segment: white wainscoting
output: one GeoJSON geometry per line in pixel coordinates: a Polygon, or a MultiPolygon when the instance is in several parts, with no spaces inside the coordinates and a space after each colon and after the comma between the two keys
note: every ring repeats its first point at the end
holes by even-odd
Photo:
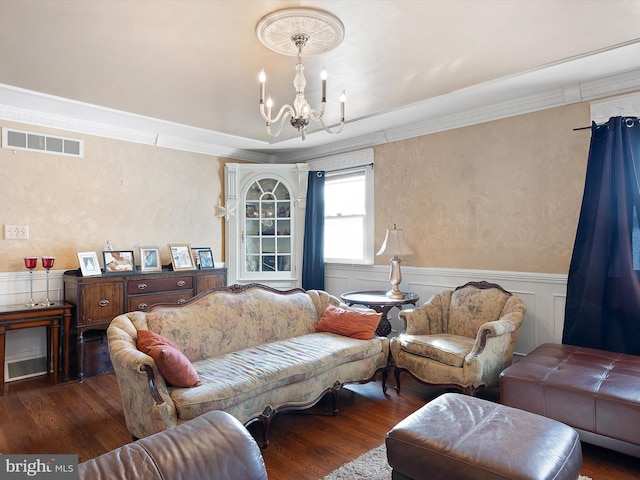
{"type": "MultiPolygon", "coordinates": [[[[6,333],[6,343],[5,362],[19,359],[40,357],[46,355],[46,326],[21,330],[10,331],[6,333]]],[[[27,303],[30,295],[29,278],[29,273],[27,269],[23,272],[0,273],[0,306],[19,305],[27,303]]],[[[54,302],[63,300],[63,276],[64,270],[51,270],[49,284],[49,299],[54,302]]],[[[47,297],[46,288],[46,272],[39,268],[33,272],[33,298],[36,303],[45,301],[47,297]]]]}
{"type": "MultiPolygon", "coordinates": [[[[441,290],[454,288],[467,282],[484,280],[499,284],[507,290],[521,297],[527,306],[525,318],[516,346],[516,353],[524,355],[543,343],[549,342],[562,343],[567,275],[516,272],[423,268],[403,266],[401,290],[414,292],[420,295],[419,306],[441,290]]],[[[325,269],[325,290],[337,296],[350,290],[389,290],[389,267],[381,265],[369,266],[326,264],[325,269]]],[[[39,328],[7,332],[6,359],[11,360],[18,358],[38,356],[46,351],[45,328],[39,328]]],[[[26,303],[29,299],[29,272],[0,273],[0,305],[10,305],[26,303]]],[[[50,289],[49,296],[52,301],[61,301],[63,297],[63,270],[50,272],[50,289]]],[[[34,300],[38,302],[46,300],[46,273],[37,269],[34,273],[34,300]]],[[[397,316],[398,310],[393,309],[389,314],[393,335],[397,335],[403,328],[397,316]]]]}
{"type": "MultiPolygon", "coordinates": [[[[451,289],[470,281],[479,281],[483,280],[501,285],[505,289],[521,297],[527,308],[523,325],[515,347],[516,354],[525,355],[541,344],[548,342],[561,343],[564,320],[564,312],[566,296],[567,275],[513,272],[411,267],[403,266],[401,290],[414,292],[421,296],[417,305],[421,305],[433,295],[445,289],[451,289]]],[[[389,266],[369,266],[325,264],[325,290],[337,296],[345,292],[355,290],[389,290],[389,266]]],[[[392,325],[392,336],[398,334],[402,329],[401,321],[397,317],[398,309],[393,309],[389,314],[389,319],[392,325]]]]}

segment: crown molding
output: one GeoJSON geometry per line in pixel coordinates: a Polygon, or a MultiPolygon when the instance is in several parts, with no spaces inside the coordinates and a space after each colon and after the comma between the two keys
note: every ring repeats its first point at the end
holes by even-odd
{"type": "Polygon", "coordinates": [[[203,129],[89,104],[6,85],[0,84],[0,120],[119,140],[154,146],[255,162],[273,163],[278,160],[275,155],[258,151],[269,144],[203,129]]]}
{"type": "MultiPolygon", "coordinates": [[[[303,161],[354,149],[394,142],[459,128],[581,102],[640,90],[640,70],[634,70],[629,72],[570,85],[489,105],[485,105],[450,114],[435,116],[414,124],[380,131],[369,135],[311,149],[296,151],[278,155],[279,161],[284,162],[303,161]]],[[[405,107],[404,111],[420,108],[424,110],[425,116],[429,115],[428,103],[435,104],[439,99],[441,103],[454,104],[464,99],[458,97],[481,94],[479,86],[450,94],[444,98],[427,101],[419,105],[405,107]]]]}
{"type": "Polygon", "coordinates": [[[89,120],[80,119],[76,119],[55,114],[51,112],[30,110],[13,106],[0,104],[0,119],[13,122],[50,128],[65,131],[92,135],[102,137],[111,138],[143,144],[153,145],[157,137],[156,133],[135,130],[130,128],[125,128],[110,124],[93,122],[89,120]]]}
{"type": "MultiPolygon", "coordinates": [[[[223,134],[207,130],[109,109],[0,84],[0,120],[32,125],[167,148],[259,163],[295,163],[458,128],[571,104],[640,90],[640,69],[615,75],[572,84],[538,93],[478,106],[484,99],[483,91],[498,92],[508,79],[471,87],[380,115],[350,122],[355,127],[372,121],[389,123],[389,128],[312,148],[282,151],[267,151],[268,143],[223,134]],[[447,114],[452,105],[470,105],[474,106],[447,114]],[[401,123],[404,118],[413,119],[406,124],[401,123]]],[[[605,112],[605,105],[614,108],[615,101],[601,103],[600,111],[605,112]]],[[[511,94],[506,87],[504,95],[511,94]]]]}

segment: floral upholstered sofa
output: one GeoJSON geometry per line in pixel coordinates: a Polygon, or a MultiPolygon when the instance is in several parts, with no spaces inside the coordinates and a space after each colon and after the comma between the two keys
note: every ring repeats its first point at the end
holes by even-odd
{"type": "Polygon", "coordinates": [[[386,379],[389,344],[387,338],[376,337],[374,332],[379,320],[379,314],[352,310],[325,291],[295,289],[282,292],[261,284],[215,288],[203,293],[181,305],[156,305],[146,312],[132,312],[117,316],[107,330],[109,350],[121,394],[127,427],[134,438],[142,438],[197,417],[210,410],[221,410],[229,413],[246,425],[255,421],[262,421],[264,446],[268,443],[267,434],[272,418],[279,411],[311,407],[330,391],[333,395],[333,415],[337,413],[336,405],[338,392],[345,383],[372,381],[378,371],[383,373],[383,386],[386,379]],[[151,337],[165,339],[164,346],[148,346],[139,350],[140,339],[151,337]],[[181,365],[167,365],[175,352],[171,345],[179,350],[175,355],[184,357],[181,365]],[[174,380],[176,371],[183,373],[185,368],[194,378],[174,380]],[[172,378],[167,379],[161,370],[172,378]]]}

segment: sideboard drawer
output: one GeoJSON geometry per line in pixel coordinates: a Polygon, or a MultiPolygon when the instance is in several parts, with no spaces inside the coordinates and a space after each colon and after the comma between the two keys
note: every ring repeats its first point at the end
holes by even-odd
{"type": "Polygon", "coordinates": [[[186,276],[182,277],[151,279],[145,279],[127,280],[127,294],[132,295],[179,290],[189,290],[193,288],[193,276],[186,276]]]}
{"type": "Polygon", "coordinates": [[[181,304],[192,298],[193,295],[191,290],[187,291],[180,291],[168,293],[130,296],[128,298],[128,311],[146,310],[153,305],[160,303],[177,304],[181,304]]]}

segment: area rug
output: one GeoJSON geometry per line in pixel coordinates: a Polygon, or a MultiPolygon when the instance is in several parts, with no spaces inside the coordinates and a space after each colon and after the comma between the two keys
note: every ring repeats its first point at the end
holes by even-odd
{"type": "MultiPolygon", "coordinates": [[[[391,480],[391,467],[387,464],[386,449],[385,443],[363,454],[354,460],[340,467],[322,479],[324,480],[391,480]]],[[[581,475],[578,480],[591,480],[591,478],[581,475]]]]}

